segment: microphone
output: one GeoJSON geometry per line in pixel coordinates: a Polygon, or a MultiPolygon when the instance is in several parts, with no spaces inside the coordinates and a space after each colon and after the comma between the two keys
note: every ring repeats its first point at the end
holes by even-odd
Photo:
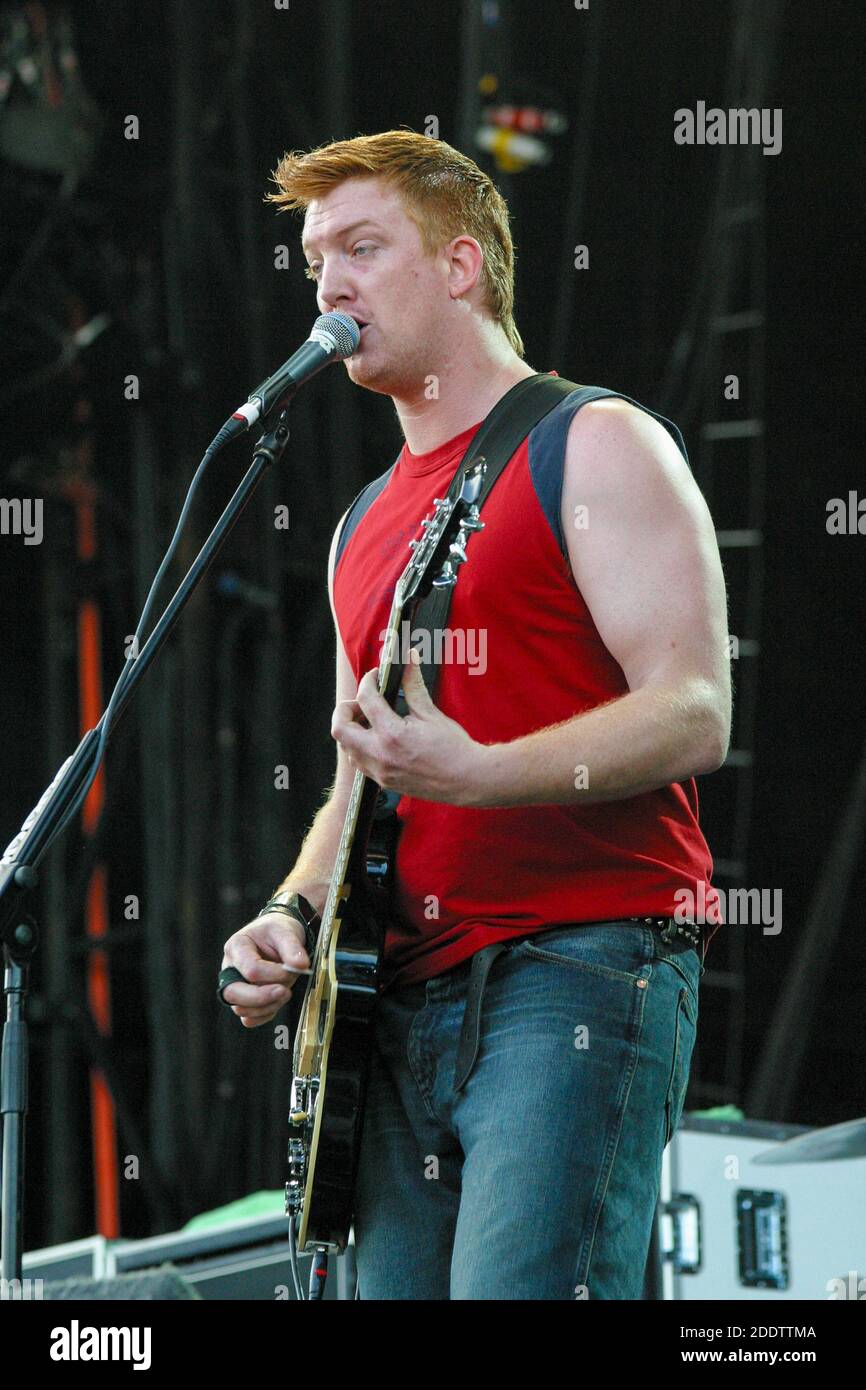
{"type": "Polygon", "coordinates": [[[214,440],[210,450],[214,452],[231,438],[247,430],[278,405],[283,406],[302,385],[330,363],[351,356],[357,348],[360,340],[360,330],[355,320],[342,312],[331,312],[317,317],[309,338],[279,369],[252,392],[246,402],[233,412],[214,440]]]}

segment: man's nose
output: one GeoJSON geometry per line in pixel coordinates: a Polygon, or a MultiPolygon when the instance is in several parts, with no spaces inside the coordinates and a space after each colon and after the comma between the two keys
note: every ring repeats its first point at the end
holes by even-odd
{"type": "Polygon", "coordinates": [[[341,304],[353,299],[353,292],[345,272],[340,270],[339,266],[334,266],[322,271],[317,296],[321,313],[326,313],[340,308],[341,304]]]}

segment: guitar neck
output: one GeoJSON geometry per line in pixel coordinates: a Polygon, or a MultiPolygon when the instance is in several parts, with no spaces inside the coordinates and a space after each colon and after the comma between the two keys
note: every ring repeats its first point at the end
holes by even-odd
{"type": "MultiPolygon", "coordinates": [[[[480,455],[462,477],[459,490],[452,499],[434,498],[435,513],[422,521],[423,538],[409,542],[414,554],[397,582],[377,675],[377,688],[390,707],[395,705],[407,653],[400,654],[400,638],[406,618],[410,628],[419,604],[433,585],[450,586],[456,581],[457,568],[466,558],[464,546],[472,532],[484,529],[484,523],[478,519],[478,499],[487,465],[480,455]]],[[[348,897],[354,881],[362,881],[364,867],[357,863],[366,847],[375,806],[380,787],[359,770],[355,776],[324,909],[316,952],[317,965],[328,948],[334,921],[341,902],[348,897]]]]}
{"type": "MultiPolygon", "coordinates": [[[[354,871],[353,854],[357,857],[365,846],[379,789],[375,781],[359,770],[355,775],[344,821],[327,898],[322,914],[317,957],[327,951],[334,920],[342,900],[348,896],[354,871]]],[[[394,640],[386,641],[377,676],[377,688],[392,708],[396,700],[402,667],[396,665],[391,658],[395,649],[394,640]]],[[[398,616],[393,610],[387,631],[396,633],[407,610],[401,610],[398,616]]]]}

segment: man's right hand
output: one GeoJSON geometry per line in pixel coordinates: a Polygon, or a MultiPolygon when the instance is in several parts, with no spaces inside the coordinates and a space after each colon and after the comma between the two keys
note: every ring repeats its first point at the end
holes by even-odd
{"type": "Polygon", "coordinates": [[[233,965],[250,983],[234,982],[223,991],[223,998],[241,1020],[243,1026],[251,1028],[269,1022],[289,1000],[300,970],[308,969],[311,965],[305,949],[304,927],[284,912],[272,912],[246,925],[228,939],[224,946],[222,969],[233,965]]]}

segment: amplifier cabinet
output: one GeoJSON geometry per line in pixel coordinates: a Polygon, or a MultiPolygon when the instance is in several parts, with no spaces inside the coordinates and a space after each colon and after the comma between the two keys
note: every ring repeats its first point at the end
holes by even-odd
{"type": "Polygon", "coordinates": [[[866,1157],[779,1164],[754,1163],[755,1155],[806,1131],[804,1127],[760,1122],[722,1122],[686,1113],[664,1155],[656,1234],[661,1290],[655,1296],[679,1300],[866,1300],[866,1157]]]}

